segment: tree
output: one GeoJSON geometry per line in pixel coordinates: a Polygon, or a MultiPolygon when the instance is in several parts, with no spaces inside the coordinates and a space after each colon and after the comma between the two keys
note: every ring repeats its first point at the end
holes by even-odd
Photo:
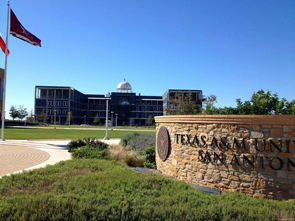
{"type": "Polygon", "coordinates": [[[288,114],[292,114],[292,104],[288,102],[284,97],[280,100],[277,94],[273,94],[269,91],[260,90],[252,94],[251,100],[242,102],[240,98],[236,100],[237,104],[237,110],[239,114],[288,114]]]}
{"type": "Polygon", "coordinates": [[[14,120],[16,120],[14,119],[19,117],[19,113],[16,107],[15,106],[11,106],[9,113],[10,117],[14,120]]]}
{"type": "Polygon", "coordinates": [[[21,120],[27,116],[28,116],[28,114],[27,109],[22,106],[23,105],[20,105],[17,110],[18,112],[18,118],[21,120]]]}
{"type": "Polygon", "coordinates": [[[172,115],[176,114],[183,115],[196,114],[200,112],[201,111],[201,107],[196,102],[194,98],[193,100],[193,94],[191,93],[186,94],[182,93],[177,93],[175,94],[175,98],[171,103],[170,108],[167,108],[166,111],[168,114],[172,114],[172,115]]]}
{"type": "Polygon", "coordinates": [[[207,96],[205,100],[202,102],[206,105],[215,105],[213,104],[217,102],[217,98],[216,95],[210,95],[208,96],[207,96]]]}
{"type": "Polygon", "coordinates": [[[215,113],[219,111],[217,109],[214,105],[214,103],[218,102],[217,101],[217,97],[214,95],[210,95],[208,96],[207,96],[204,102],[203,102],[205,106],[204,110],[203,108],[203,113],[208,114],[217,114],[215,113]]]}
{"type": "Polygon", "coordinates": [[[274,94],[269,91],[260,90],[253,93],[250,100],[242,101],[240,99],[236,99],[237,107],[224,107],[218,108],[213,105],[216,100],[216,96],[211,97],[212,95],[208,96],[204,102],[206,105],[204,110],[203,108],[203,113],[208,114],[263,114],[261,115],[270,114],[295,114],[295,100],[289,102],[284,98],[280,99],[277,94],[274,94]]]}
{"type": "Polygon", "coordinates": [[[93,121],[94,126],[95,125],[99,125],[101,123],[98,113],[97,113],[93,121]]]}
{"type": "Polygon", "coordinates": [[[146,125],[151,126],[153,126],[155,122],[154,117],[151,115],[149,115],[146,121],[146,125]]]}
{"type": "Polygon", "coordinates": [[[48,119],[48,116],[45,109],[43,109],[41,113],[39,114],[41,115],[36,115],[37,121],[40,122],[46,123],[48,119]]]}
{"type": "Polygon", "coordinates": [[[295,100],[294,100],[288,103],[288,113],[286,114],[295,114],[295,100]]]}

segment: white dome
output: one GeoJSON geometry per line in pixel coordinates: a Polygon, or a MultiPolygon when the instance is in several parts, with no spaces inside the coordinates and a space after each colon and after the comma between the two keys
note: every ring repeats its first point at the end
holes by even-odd
{"type": "Polygon", "coordinates": [[[123,81],[118,84],[117,89],[119,91],[132,91],[132,87],[131,87],[130,83],[129,83],[124,79],[123,81]]]}

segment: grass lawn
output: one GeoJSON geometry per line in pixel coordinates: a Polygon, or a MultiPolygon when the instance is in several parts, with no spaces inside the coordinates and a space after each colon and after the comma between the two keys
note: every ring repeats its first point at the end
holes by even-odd
{"type": "MultiPolygon", "coordinates": [[[[61,129],[57,129],[51,128],[53,129],[24,128],[20,129],[14,128],[6,128],[5,131],[5,135],[6,139],[18,139],[22,140],[41,139],[74,139],[88,137],[92,137],[103,138],[105,134],[105,131],[101,130],[77,130],[61,129]]],[[[107,135],[111,138],[121,138],[127,134],[133,133],[137,131],[115,131],[109,130],[107,135]]],[[[155,134],[155,132],[153,131],[141,131],[137,133],[151,134],[155,134]]]]}
{"type": "Polygon", "coordinates": [[[295,216],[295,202],[289,201],[275,201],[263,199],[254,199],[238,194],[210,195],[194,189],[185,183],[167,179],[155,174],[144,174],[136,172],[113,161],[107,160],[90,160],[84,159],[66,161],[53,166],[7,177],[0,179],[0,220],[15,220],[19,221],[30,220],[42,221],[53,220],[77,220],[81,221],[92,220],[176,220],[281,220],[292,220],[295,216]]]}
{"type": "MultiPolygon", "coordinates": [[[[104,126],[100,126],[84,125],[83,126],[77,125],[69,125],[71,126],[65,125],[50,125],[45,127],[49,127],[66,128],[98,128],[103,129],[106,127],[104,126]]],[[[109,128],[115,129],[119,129],[134,130],[155,130],[155,127],[147,127],[149,126],[141,127],[124,126],[118,126],[116,127],[114,126],[109,128]]]]}

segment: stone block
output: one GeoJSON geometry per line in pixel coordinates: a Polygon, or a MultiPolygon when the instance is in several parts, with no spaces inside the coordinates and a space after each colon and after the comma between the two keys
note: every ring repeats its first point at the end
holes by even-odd
{"type": "Polygon", "coordinates": [[[252,182],[252,186],[255,188],[259,188],[260,189],[264,188],[266,183],[265,180],[261,179],[256,179],[252,182]]]}
{"type": "Polygon", "coordinates": [[[222,178],[227,178],[228,177],[228,173],[225,171],[220,171],[220,174],[222,178]]]}
{"type": "MultiPolygon", "coordinates": [[[[251,186],[250,183],[241,183],[240,186],[244,188],[249,188],[251,186]]],[[[253,190],[252,191],[253,193],[253,190]]]]}
{"type": "Polygon", "coordinates": [[[230,187],[235,189],[239,187],[240,183],[235,181],[231,181],[229,187],[230,185],[230,187]]]}
{"type": "Polygon", "coordinates": [[[253,197],[258,198],[265,197],[267,195],[260,193],[255,193],[253,196],[253,197]]]}
{"type": "Polygon", "coordinates": [[[251,139],[258,138],[263,138],[264,136],[265,135],[261,132],[255,131],[251,131],[250,139],[251,137],[251,139]]]}
{"type": "Polygon", "coordinates": [[[219,174],[213,174],[213,178],[212,176],[214,182],[219,182],[221,179],[221,175],[219,174]]]}
{"type": "Polygon", "coordinates": [[[242,181],[252,181],[252,180],[251,176],[247,175],[241,175],[240,178],[242,181]]]}

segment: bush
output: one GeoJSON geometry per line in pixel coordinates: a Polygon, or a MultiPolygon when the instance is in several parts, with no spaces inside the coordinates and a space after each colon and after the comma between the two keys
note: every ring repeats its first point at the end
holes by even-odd
{"type": "Polygon", "coordinates": [[[96,138],[83,138],[79,139],[73,140],[68,143],[69,152],[70,152],[75,149],[84,146],[90,146],[97,149],[102,150],[106,150],[108,148],[108,144],[106,144],[100,141],[96,138]]]}
{"type": "Polygon", "coordinates": [[[144,166],[145,158],[145,157],[140,155],[139,153],[132,150],[128,147],[124,147],[119,145],[113,145],[109,147],[108,152],[109,155],[111,159],[118,161],[125,164],[129,166],[136,167],[140,167],[144,166]]]}
{"type": "Polygon", "coordinates": [[[137,151],[144,151],[147,147],[154,146],[155,146],[155,136],[153,135],[148,134],[144,134],[132,133],[134,134],[129,134],[123,138],[122,137],[121,142],[120,144],[125,147],[127,146],[131,147],[132,150],[137,151]]]}
{"type": "Polygon", "coordinates": [[[124,162],[124,160],[128,151],[130,151],[130,148],[121,146],[122,145],[111,145],[108,149],[108,155],[109,155],[111,159],[116,160],[114,161],[124,162]]]}
{"type": "Polygon", "coordinates": [[[105,150],[101,150],[97,148],[95,148],[91,146],[87,145],[88,146],[82,146],[84,147],[77,148],[72,151],[72,154],[73,158],[78,159],[78,158],[95,159],[101,159],[106,158],[107,154],[107,151],[105,150]]]}
{"type": "Polygon", "coordinates": [[[133,151],[128,151],[126,155],[124,160],[127,165],[133,167],[143,167],[144,165],[145,160],[144,157],[133,151]]]}
{"type": "Polygon", "coordinates": [[[49,221],[57,220],[61,221],[112,220],[132,221],[139,220],[169,220],[173,221],[180,220],[216,220],[294,220],[295,214],[295,202],[289,201],[278,201],[263,199],[256,199],[234,193],[217,195],[204,193],[191,187],[185,183],[167,179],[157,174],[145,174],[136,172],[124,167],[113,161],[92,159],[80,159],[61,162],[56,165],[7,177],[0,178],[0,220],[11,221],[49,221]]]}
{"type": "Polygon", "coordinates": [[[145,152],[145,159],[144,166],[148,168],[156,168],[155,155],[155,147],[150,147],[146,149],[145,152]]]}

